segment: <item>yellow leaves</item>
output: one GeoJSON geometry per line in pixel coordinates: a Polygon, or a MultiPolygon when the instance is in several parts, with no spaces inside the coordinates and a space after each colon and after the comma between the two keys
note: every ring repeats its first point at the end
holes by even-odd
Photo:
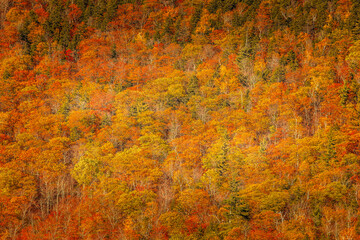
{"type": "Polygon", "coordinates": [[[345,201],[346,197],[347,189],[345,185],[337,181],[335,182],[333,182],[327,185],[325,190],[324,193],[327,198],[332,201],[336,202],[340,202],[345,201]]]}
{"type": "Polygon", "coordinates": [[[2,168],[0,174],[0,184],[1,194],[9,195],[17,188],[19,188],[20,181],[19,181],[21,178],[20,172],[15,172],[14,170],[2,168]]]}
{"type": "Polygon", "coordinates": [[[138,140],[140,141],[142,147],[144,147],[150,154],[151,152],[152,157],[156,159],[163,159],[169,150],[169,146],[168,146],[166,141],[159,136],[159,134],[151,133],[153,132],[147,132],[146,130],[138,140]]]}
{"type": "Polygon", "coordinates": [[[181,56],[184,60],[195,59],[197,59],[200,54],[202,50],[202,45],[188,44],[183,48],[181,56]]]}
{"type": "Polygon", "coordinates": [[[220,45],[224,52],[225,51],[232,53],[235,51],[237,46],[241,41],[240,35],[235,34],[231,34],[223,35],[220,34],[219,39],[214,41],[216,44],[220,45]]]}
{"type": "Polygon", "coordinates": [[[262,209],[269,210],[276,212],[279,212],[283,210],[290,199],[290,195],[287,191],[275,192],[276,191],[272,192],[262,201],[261,206],[262,209]]]}
{"type": "Polygon", "coordinates": [[[10,116],[10,112],[0,112],[0,132],[2,132],[6,130],[8,125],[8,121],[10,116]]]}
{"type": "Polygon", "coordinates": [[[179,194],[179,196],[176,201],[177,201],[177,207],[180,212],[186,215],[188,214],[192,214],[195,212],[200,212],[205,210],[209,208],[210,203],[208,194],[204,191],[199,189],[186,189],[179,194]]]}
{"type": "Polygon", "coordinates": [[[172,98],[180,99],[184,97],[185,97],[185,92],[183,87],[182,84],[178,83],[177,84],[173,84],[169,86],[167,90],[168,92],[169,97],[172,98]]]}
{"type": "Polygon", "coordinates": [[[311,69],[309,73],[310,75],[310,82],[311,86],[315,91],[319,91],[329,87],[333,82],[332,78],[331,77],[332,68],[329,66],[323,65],[325,66],[318,66],[311,69]]]}
{"type": "Polygon", "coordinates": [[[0,171],[0,192],[1,196],[2,194],[13,197],[32,197],[36,192],[36,186],[35,179],[32,178],[34,177],[24,175],[24,174],[19,171],[13,169],[7,168],[1,168],[0,171]]]}
{"type": "Polygon", "coordinates": [[[82,185],[90,185],[95,182],[99,183],[100,188],[105,192],[111,194],[115,191],[115,192],[124,190],[124,184],[117,178],[112,178],[112,165],[114,157],[116,150],[111,142],[107,142],[101,145],[99,143],[87,144],[84,148],[85,152],[79,153],[80,157],[78,161],[75,163],[74,167],[71,172],[72,175],[76,181],[82,185]]]}
{"type": "Polygon", "coordinates": [[[20,147],[25,148],[26,145],[28,141],[29,143],[30,141],[35,140],[35,138],[32,134],[26,133],[20,133],[16,135],[16,139],[17,143],[20,147]]]}
{"type": "MultiPolygon", "coordinates": [[[[284,28],[268,35],[269,41],[262,36],[260,42],[253,34],[260,30],[264,35],[269,26],[268,1],[263,1],[263,9],[249,9],[244,2],[225,7],[229,1],[206,1],[194,35],[190,36],[189,22],[193,1],[158,1],[147,2],[147,7],[134,4],[119,5],[118,19],[103,33],[83,28],[92,38],[81,41],[74,63],[60,60],[62,53],[53,43],[37,42],[44,33],[38,22],[32,20],[23,33],[30,42],[32,57],[22,55],[20,51],[2,51],[4,59],[0,64],[0,75],[7,86],[3,88],[2,99],[10,98],[9,103],[16,102],[15,111],[8,113],[0,112],[0,133],[6,134],[6,140],[0,147],[1,164],[7,165],[0,170],[0,193],[15,203],[23,195],[30,195],[36,185],[40,203],[50,199],[46,212],[56,209],[55,219],[67,221],[67,216],[58,217],[59,208],[54,199],[75,190],[80,194],[70,194],[72,205],[67,205],[65,196],[63,205],[79,207],[76,220],[90,228],[79,227],[79,238],[116,237],[132,239],[140,238],[155,239],[160,235],[166,238],[239,239],[243,237],[268,239],[262,235],[251,234],[262,227],[276,231],[288,230],[284,238],[301,239],[318,237],[311,233],[313,199],[331,205],[353,205],[343,200],[355,196],[359,161],[357,125],[349,120],[357,121],[356,109],[346,111],[338,122],[339,129],[348,123],[354,134],[349,142],[349,136],[334,137],[342,146],[335,146],[333,155],[326,162],[327,146],[326,135],[311,131],[331,123],[315,125],[318,113],[325,114],[317,119],[323,123],[329,115],[341,116],[329,109],[334,106],[341,111],[337,94],[339,82],[352,79],[346,91],[347,109],[356,105],[358,86],[342,56],[330,57],[329,50],[346,52],[353,36],[346,40],[346,31],[316,34],[316,29],[307,30],[314,33],[293,35],[294,29],[284,28]],[[244,15],[248,10],[258,15],[259,26],[245,24],[241,27],[244,15]],[[208,3],[214,4],[216,15],[207,12],[208,3]],[[83,220],[87,206],[95,215],[83,220]],[[179,33],[175,40],[161,30],[179,33]],[[38,177],[37,182],[26,176],[28,172],[38,177]],[[158,29],[162,39],[151,39],[158,29]],[[112,226],[108,233],[104,233],[108,223],[112,226]],[[343,39],[342,48],[334,46],[343,39]],[[14,99],[6,90],[13,90],[14,99]],[[245,203],[251,205],[251,209],[245,209],[245,203]],[[116,116],[112,104],[116,104],[116,116]],[[145,31],[136,31],[141,26],[145,31]],[[274,76],[269,82],[267,76],[274,76]]],[[[356,68],[360,65],[360,42],[354,42],[346,59],[348,64],[356,68]]],[[[298,3],[287,9],[278,1],[270,1],[288,20],[297,14],[298,3]]],[[[27,12],[11,10],[8,14],[8,24],[21,25],[27,12]]],[[[326,218],[333,222],[335,213],[325,209],[326,218]]],[[[21,47],[4,40],[2,48],[21,47]]],[[[72,30],[81,32],[82,25],[75,25],[72,30]]],[[[75,43],[78,33],[70,31],[75,43]]],[[[77,21],[79,17],[69,14],[73,21],[77,21]]],[[[6,108],[7,102],[0,106],[6,108]]]]}
{"type": "Polygon", "coordinates": [[[111,165],[111,169],[114,173],[134,186],[140,185],[141,186],[147,186],[150,184],[155,184],[159,179],[162,175],[161,171],[157,166],[156,161],[145,157],[146,153],[140,148],[136,146],[118,153],[117,153],[110,163],[111,165]]]}
{"type": "Polygon", "coordinates": [[[198,78],[200,86],[202,86],[206,84],[213,76],[214,74],[214,70],[211,68],[203,68],[199,70],[196,73],[196,77],[198,78]]]}
{"type": "Polygon", "coordinates": [[[146,88],[145,93],[150,97],[150,101],[161,105],[166,104],[170,106],[175,106],[182,102],[185,96],[185,91],[182,83],[184,82],[183,77],[177,76],[172,77],[156,79],[145,86],[146,88]]]}
{"type": "Polygon", "coordinates": [[[0,72],[3,76],[6,71],[11,77],[13,75],[14,71],[19,70],[25,70],[32,64],[30,64],[32,60],[31,61],[31,56],[27,55],[23,55],[17,56],[19,55],[13,52],[11,56],[12,57],[8,57],[1,61],[0,66],[0,72]]]}
{"type": "Polygon", "coordinates": [[[44,145],[42,151],[36,156],[36,160],[34,164],[37,170],[42,176],[48,180],[54,180],[63,174],[67,169],[66,162],[70,160],[67,158],[66,153],[68,151],[70,143],[70,139],[65,137],[56,137],[51,139],[48,143],[44,145]]]}
{"type": "Polygon", "coordinates": [[[122,181],[118,178],[112,177],[108,174],[98,174],[99,183],[98,184],[96,190],[96,194],[103,196],[107,199],[112,201],[115,202],[117,201],[120,195],[128,191],[128,189],[127,185],[125,181],[122,181]]]}
{"type": "Polygon", "coordinates": [[[99,160],[95,158],[85,157],[81,157],[80,159],[75,165],[71,173],[74,178],[79,184],[84,185],[89,185],[97,179],[100,169],[100,162],[99,160]]]}
{"type": "Polygon", "coordinates": [[[147,87],[149,87],[149,93],[153,95],[152,96],[155,101],[164,102],[165,100],[166,92],[170,84],[170,83],[174,81],[173,79],[165,78],[159,78],[161,79],[157,79],[147,84],[147,87]]]}
{"type": "Polygon", "coordinates": [[[116,109],[117,109],[115,118],[114,120],[119,123],[124,122],[126,117],[127,117],[131,114],[130,110],[132,109],[130,108],[135,108],[136,112],[140,112],[140,107],[141,107],[140,103],[144,103],[140,100],[143,100],[145,96],[144,97],[144,93],[140,91],[127,89],[127,90],[121,92],[117,94],[115,98],[116,104],[116,109]]]}
{"type": "Polygon", "coordinates": [[[305,131],[305,130],[301,123],[303,121],[301,117],[297,116],[293,117],[295,118],[290,118],[289,121],[289,126],[290,130],[292,133],[295,139],[297,139],[301,137],[305,131]]]}
{"type": "Polygon", "coordinates": [[[113,145],[112,143],[108,142],[106,143],[103,145],[102,145],[100,149],[103,155],[114,154],[115,154],[116,150],[113,145]]]}
{"type": "Polygon", "coordinates": [[[213,196],[215,196],[219,187],[219,184],[221,184],[221,180],[223,180],[224,179],[220,177],[219,173],[220,172],[215,169],[209,169],[202,175],[201,180],[202,183],[208,190],[213,196]]]}
{"type": "Polygon", "coordinates": [[[255,62],[254,69],[254,71],[258,74],[262,73],[266,68],[266,64],[264,60],[263,59],[259,59],[259,60],[255,62]]]}
{"type": "Polygon", "coordinates": [[[155,200],[156,194],[150,190],[138,191],[133,191],[124,193],[119,196],[118,197],[116,205],[119,210],[126,215],[130,216],[135,217],[142,211],[143,211],[149,207],[151,208],[153,207],[151,203],[155,200]]]}
{"type": "Polygon", "coordinates": [[[358,68],[360,65],[360,40],[354,42],[354,45],[349,48],[349,53],[347,57],[346,56],[346,60],[351,67],[354,68],[358,68]]]}
{"type": "Polygon", "coordinates": [[[203,165],[205,169],[211,169],[222,168],[218,170],[220,170],[224,173],[227,170],[225,166],[228,165],[228,154],[229,148],[227,140],[222,137],[217,141],[209,148],[208,152],[204,158],[202,159],[203,165]]]}
{"type": "Polygon", "coordinates": [[[65,164],[60,160],[64,160],[63,159],[62,153],[50,150],[46,150],[42,152],[41,153],[37,160],[38,168],[43,174],[52,179],[53,179],[61,175],[66,168],[65,164]],[[38,166],[41,165],[42,167],[38,166]]]}
{"type": "Polygon", "coordinates": [[[69,138],[65,137],[54,137],[56,138],[52,138],[47,145],[50,148],[62,150],[67,148],[71,142],[69,138]]]}
{"type": "Polygon", "coordinates": [[[160,216],[159,220],[161,224],[169,229],[173,234],[180,233],[184,223],[184,219],[182,215],[177,211],[169,211],[165,213],[164,213],[160,216]]]}
{"type": "Polygon", "coordinates": [[[116,203],[116,209],[121,213],[121,217],[126,219],[123,222],[123,228],[126,235],[132,239],[137,239],[141,235],[143,236],[149,234],[149,228],[150,230],[153,223],[153,219],[156,215],[158,210],[157,204],[155,201],[156,197],[155,193],[149,190],[138,191],[134,190],[136,191],[126,192],[121,194],[117,196],[116,203]]]}
{"type": "Polygon", "coordinates": [[[146,38],[144,38],[144,34],[141,32],[139,32],[136,36],[134,40],[138,42],[141,42],[142,44],[146,44],[146,38]]]}
{"type": "Polygon", "coordinates": [[[238,81],[236,74],[232,69],[225,67],[227,66],[221,65],[220,68],[219,78],[215,78],[214,81],[215,86],[219,87],[222,93],[227,94],[230,92],[232,92],[238,90],[239,86],[238,81]]]}
{"type": "Polygon", "coordinates": [[[148,126],[150,126],[154,124],[154,120],[153,118],[154,112],[149,110],[144,111],[140,111],[138,110],[137,118],[137,122],[143,127],[148,126]]]}
{"type": "Polygon", "coordinates": [[[15,22],[15,23],[23,19],[25,15],[25,12],[24,11],[19,9],[19,8],[14,7],[10,9],[6,14],[6,19],[10,22],[15,22]]]}

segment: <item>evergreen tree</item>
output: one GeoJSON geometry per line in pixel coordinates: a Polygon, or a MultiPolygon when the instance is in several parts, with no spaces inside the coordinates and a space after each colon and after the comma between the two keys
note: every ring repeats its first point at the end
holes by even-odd
{"type": "Polygon", "coordinates": [[[60,40],[59,42],[65,49],[69,47],[71,40],[70,30],[71,28],[69,23],[66,19],[63,23],[60,35],[60,40]]]}
{"type": "Polygon", "coordinates": [[[188,95],[193,96],[191,95],[196,95],[198,92],[199,85],[198,84],[198,79],[195,75],[190,78],[190,81],[186,90],[187,94],[188,95]]]}
{"type": "Polygon", "coordinates": [[[191,18],[190,23],[190,29],[192,33],[196,28],[198,22],[200,21],[203,8],[203,5],[201,4],[196,6],[195,11],[191,18]]]}
{"type": "Polygon", "coordinates": [[[64,18],[65,9],[63,5],[55,0],[52,0],[49,5],[48,10],[50,14],[44,26],[46,31],[49,36],[50,37],[55,39],[53,40],[59,41],[60,39],[60,34],[64,18]]]}
{"type": "Polygon", "coordinates": [[[117,9],[119,4],[119,0],[110,0],[107,2],[106,9],[105,13],[103,13],[103,21],[101,29],[104,30],[105,30],[109,22],[110,23],[112,21],[116,14],[117,9]]]}
{"type": "Polygon", "coordinates": [[[290,29],[295,32],[296,35],[303,31],[305,27],[306,18],[305,17],[304,10],[302,6],[298,6],[300,7],[297,7],[295,15],[292,19],[290,25],[290,29]]]}
{"type": "Polygon", "coordinates": [[[106,0],[99,0],[96,5],[95,5],[93,9],[95,11],[92,14],[94,17],[96,21],[96,27],[100,28],[100,29],[104,30],[104,25],[105,21],[104,20],[104,16],[107,6],[106,0]]]}
{"type": "Polygon", "coordinates": [[[355,39],[359,39],[360,33],[360,2],[358,1],[354,1],[351,8],[350,13],[352,14],[348,17],[348,21],[347,23],[348,29],[352,32],[355,39]]]}
{"type": "Polygon", "coordinates": [[[24,21],[22,25],[20,26],[19,31],[19,35],[20,39],[24,44],[24,48],[26,53],[29,54],[31,53],[31,42],[28,36],[30,32],[29,27],[31,23],[31,20],[28,16],[24,21]]]}

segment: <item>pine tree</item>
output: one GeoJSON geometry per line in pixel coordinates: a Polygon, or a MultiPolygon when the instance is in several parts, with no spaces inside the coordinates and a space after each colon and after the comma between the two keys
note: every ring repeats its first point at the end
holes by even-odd
{"type": "Polygon", "coordinates": [[[24,21],[22,25],[20,26],[19,33],[20,40],[24,43],[24,48],[26,53],[29,54],[31,53],[31,42],[28,36],[30,32],[29,27],[31,23],[31,20],[28,16],[24,21]]]}
{"type": "Polygon", "coordinates": [[[354,1],[352,7],[350,11],[351,14],[348,19],[347,25],[349,30],[352,32],[355,39],[359,39],[360,33],[360,2],[356,1],[354,1]]]}
{"type": "Polygon", "coordinates": [[[188,85],[187,90],[187,95],[196,95],[198,92],[199,85],[198,84],[198,79],[195,75],[193,76],[192,76],[188,85]]]}
{"type": "Polygon", "coordinates": [[[107,2],[106,9],[105,13],[103,13],[103,20],[101,29],[104,30],[105,30],[109,22],[110,23],[112,21],[116,14],[117,9],[119,4],[119,1],[117,0],[110,0],[107,2]]]}
{"type": "Polygon", "coordinates": [[[65,49],[69,47],[71,40],[70,32],[70,28],[71,28],[69,23],[66,19],[63,23],[61,30],[59,42],[65,49]]]}
{"type": "Polygon", "coordinates": [[[200,21],[203,8],[203,7],[202,3],[201,5],[197,5],[195,9],[195,11],[191,18],[190,23],[190,29],[192,33],[196,28],[198,22],[200,21]]]}
{"type": "Polygon", "coordinates": [[[49,5],[48,10],[50,13],[49,17],[45,23],[45,29],[48,34],[50,38],[54,38],[57,41],[61,40],[60,39],[60,34],[64,17],[64,14],[65,10],[63,5],[59,3],[56,0],[52,0],[49,5]]]}

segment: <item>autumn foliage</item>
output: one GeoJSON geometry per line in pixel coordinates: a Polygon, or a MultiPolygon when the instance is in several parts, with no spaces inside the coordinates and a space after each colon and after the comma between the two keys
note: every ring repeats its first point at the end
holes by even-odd
{"type": "Polygon", "coordinates": [[[0,239],[220,239],[360,239],[360,4],[354,0],[205,0],[14,0],[3,0],[0,6],[0,239]]]}

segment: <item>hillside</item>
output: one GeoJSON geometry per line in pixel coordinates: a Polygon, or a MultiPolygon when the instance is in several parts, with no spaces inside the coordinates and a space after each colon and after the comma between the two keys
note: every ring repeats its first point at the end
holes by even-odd
{"type": "Polygon", "coordinates": [[[360,3],[354,0],[65,0],[0,0],[0,239],[226,239],[360,239],[360,3]]]}

